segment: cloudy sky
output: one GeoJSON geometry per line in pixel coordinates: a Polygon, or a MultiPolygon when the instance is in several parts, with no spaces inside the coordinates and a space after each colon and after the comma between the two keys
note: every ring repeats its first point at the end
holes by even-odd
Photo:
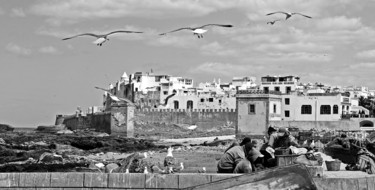
{"type": "Polygon", "coordinates": [[[208,81],[219,78],[223,81],[228,81],[234,76],[256,76],[259,82],[259,77],[265,75],[299,75],[304,82],[319,82],[335,85],[363,85],[375,89],[374,77],[375,65],[375,27],[374,16],[375,0],[63,0],[0,0],[0,49],[0,93],[0,123],[7,123],[17,127],[35,127],[41,124],[53,124],[56,114],[72,114],[77,106],[86,107],[101,104],[102,93],[93,86],[107,87],[109,83],[117,81],[124,71],[128,73],[153,69],[155,73],[191,77],[197,82],[208,81]],[[66,41],[60,39],[84,32],[104,33],[118,29],[134,30],[146,32],[142,34],[117,34],[110,37],[110,41],[99,47],[91,43],[96,39],[89,37],[82,37],[66,41]],[[181,27],[202,25],[207,23],[232,24],[235,28],[212,28],[205,35],[203,39],[199,39],[189,31],[183,31],[163,36],[157,35],[181,27]],[[265,23],[269,21],[286,17],[280,14],[264,16],[273,11],[299,12],[313,17],[313,19],[298,16],[279,22],[272,26],[265,23]]]}

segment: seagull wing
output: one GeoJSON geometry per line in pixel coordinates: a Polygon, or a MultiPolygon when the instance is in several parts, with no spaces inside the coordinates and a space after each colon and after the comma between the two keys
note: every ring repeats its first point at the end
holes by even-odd
{"type": "Polygon", "coordinates": [[[200,27],[196,27],[198,28],[202,28],[212,26],[226,27],[233,27],[233,25],[229,25],[217,24],[207,24],[200,27]]]}
{"type": "Polygon", "coordinates": [[[106,34],[104,35],[106,36],[116,33],[142,33],[144,32],[132,31],[119,30],[117,31],[113,31],[106,34]]]}
{"type": "Polygon", "coordinates": [[[297,14],[308,18],[312,18],[312,17],[299,13],[291,13],[293,14],[297,14]]]}
{"type": "Polygon", "coordinates": [[[62,40],[66,40],[81,36],[86,36],[84,35],[88,36],[92,36],[98,38],[102,36],[100,35],[99,35],[91,33],[85,33],[81,34],[70,37],[62,39],[62,40]]]}
{"type": "Polygon", "coordinates": [[[165,35],[169,33],[176,32],[182,30],[193,30],[193,28],[189,27],[183,27],[185,28],[181,28],[174,30],[164,33],[158,34],[161,35],[165,35]]]}
{"type": "Polygon", "coordinates": [[[97,87],[95,86],[96,89],[102,90],[107,92],[110,93],[109,90],[99,87],[97,87]]]}
{"type": "Polygon", "coordinates": [[[288,13],[280,11],[275,12],[266,14],[266,16],[272,15],[278,13],[282,13],[283,14],[288,15],[288,13]]]}

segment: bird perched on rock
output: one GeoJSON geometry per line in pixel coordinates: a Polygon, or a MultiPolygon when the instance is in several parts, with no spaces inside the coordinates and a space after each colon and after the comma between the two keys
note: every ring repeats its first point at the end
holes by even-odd
{"type": "Polygon", "coordinates": [[[310,148],[314,148],[315,147],[315,143],[313,139],[310,145],[310,148]]]}
{"type": "Polygon", "coordinates": [[[289,13],[281,11],[276,11],[278,12],[269,13],[265,15],[268,16],[273,14],[282,13],[280,14],[285,14],[286,16],[285,20],[286,20],[293,16],[294,15],[299,15],[303,16],[307,18],[312,18],[312,17],[299,13],[293,12],[295,13],[289,13]]]}
{"type": "Polygon", "coordinates": [[[97,38],[93,43],[99,46],[100,46],[107,41],[109,41],[108,36],[112,34],[119,33],[144,33],[142,32],[130,31],[120,30],[116,30],[118,31],[113,31],[106,34],[100,34],[86,33],[80,34],[70,37],[62,39],[63,40],[67,40],[78,37],[83,36],[91,36],[97,38]]]}
{"type": "Polygon", "coordinates": [[[308,147],[308,145],[307,140],[305,140],[302,145],[302,147],[308,147]]]}
{"type": "Polygon", "coordinates": [[[129,169],[127,168],[125,172],[125,173],[129,173],[129,169]]]}
{"type": "Polygon", "coordinates": [[[172,168],[173,173],[176,172],[180,172],[184,170],[184,167],[183,162],[181,162],[179,167],[176,167],[172,168]]]}
{"type": "Polygon", "coordinates": [[[164,160],[164,166],[167,167],[173,165],[175,161],[175,158],[174,158],[172,153],[173,149],[174,148],[170,147],[167,149],[167,154],[164,160]]]}
{"type": "Polygon", "coordinates": [[[169,33],[175,32],[183,30],[191,30],[193,33],[193,35],[197,35],[198,38],[203,38],[203,34],[207,32],[208,30],[203,28],[211,27],[215,26],[216,27],[233,27],[233,25],[229,25],[215,24],[208,24],[198,27],[185,27],[170,31],[165,33],[159,34],[160,35],[165,35],[169,33]]]}
{"type": "Polygon", "coordinates": [[[192,125],[190,126],[186,129],[193,130],[195,129],[199,126],[196,125],[192,125]]]}
{"type": "Polygon", "coordinates": [[[144,168],[144,174],[148,174],[149,173],[146,166],[144,168]]]}
{"type": "Polygon", "coordinates": [[[203,169],[199,169],[198,172],[199,173],[206,173],[206,168],[204,167],[201,168],[203,169]]]}

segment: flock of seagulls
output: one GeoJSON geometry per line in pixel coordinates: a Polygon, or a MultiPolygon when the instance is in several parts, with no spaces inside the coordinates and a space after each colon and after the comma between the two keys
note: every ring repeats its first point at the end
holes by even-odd
{"type": "MultiPolygon", "coordinates": [[[[139,31],[119,30],[117,30],[104,34],[84,33],[61,39],[63,40],[67,40],[83,36],[89,36],[94,37],[97,39],[96,40],[92,42],[98,46],[102,46],[104,42],[109,41],[109,40],[108,36],[113,34],[120,33],[144,33],[139,31]]],[[[227,24],[207,24],[197,27],[184,27],[180,28],[167,32],[159,34],[160,35],[167,35],[167,34],[176,32],[184,30],[188,30],[192,31],[193,35],[195,35],[199,38],[203,38],[203,34],[207,32],[209,27],[224,27],[228,28],[233,27],[233,25],[227,24]]],[[[274,12],[266,14],[266,16],[272,15],[275,14],[282,14],[286,15],[285,21],[294,15],[299,15],[311,19],[312,17],[307,15],[295,12],[290,12],[276,11],[278,12],[274,12]]],[[[277,19],[279,20],[275,20],[267,22],[267,24],[269,24],[274,25],[277,21],[281,21],[281,19],[277,19]]]]}

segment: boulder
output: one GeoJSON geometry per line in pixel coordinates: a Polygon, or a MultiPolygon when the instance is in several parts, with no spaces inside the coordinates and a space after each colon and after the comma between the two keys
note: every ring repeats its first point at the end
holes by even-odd
{"type": "Polygon", "coordinates": [[[105,166],[105,173],[113,173],[113,171],[114,171],[118,168],[119,168],[118,164],[115,163],[111,163],[105,166]]]}
{"type": "Polygon", "coordinates": [[[39,159],[39,162],[48,163],[59,163],[63,162],[63,157],[60,155],[59,155],[52,153],[46,152],[42,154],[39,159]]]}
{"type": "Polygon", "coordinates": [[[15,128],[7,124],[0,124],[0,132],[2,132],[13,131],[14,129],[15,128]]]}
{"type": "Polygon", "coordinates": [[[61,130],[65,129],[65,125],[63,124],[59,125],[53,125],[45,126],[41,125],[43,126],[38,126],[36,130],[37,132],[46,133],[56,133],[61,130]]]}
{"type": "Polygon", "coordinates": [[[62,130],[60,130],[55,133],[57,134],[73,134],[74,132],[70,130],[64,129],[62,130]]]}

